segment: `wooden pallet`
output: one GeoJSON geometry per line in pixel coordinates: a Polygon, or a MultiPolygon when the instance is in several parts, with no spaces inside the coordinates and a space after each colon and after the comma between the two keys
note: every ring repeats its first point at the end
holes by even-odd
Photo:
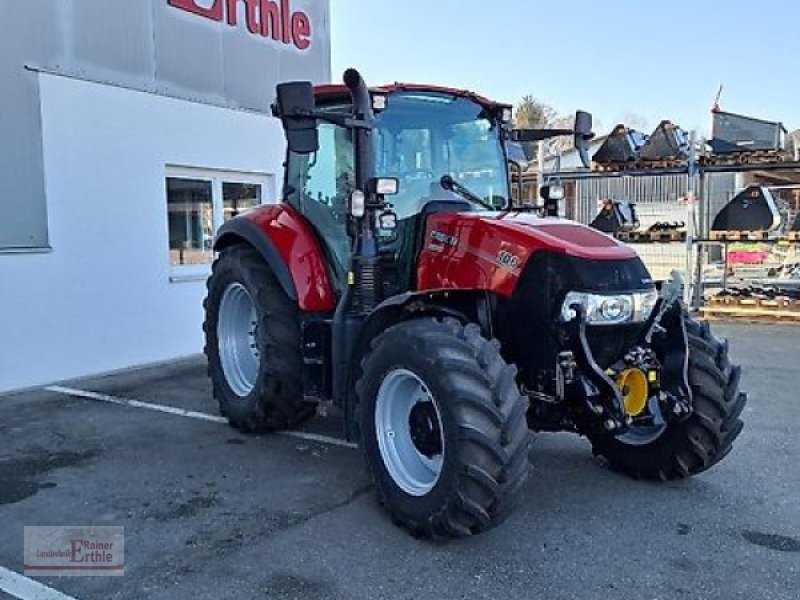
{"type": "Polygon", "coordinates": [[[703,317],[709,320],[738,320],[758,322],[765,322],[800,323],[800,301],[785,297],[768,298],[729,296],[714,296],[708,299],[708,304],[700,309],[703,317]]]}
{"type": "Polygon", "coordinates": [[[593,163],[591,171],[603,173],[612,173],[625,171],[633,169],[637,166],[635,162],[621,162],[619,163],[606,163],[602,164],[598,163],[593,163]]]}
{"type": "Polygon", "coordinates": [[[716,307],[737,306],[739,298],[731,296],[713,296],[707,299],[707,307],[716,307]]]}
{"type": "Polygon", "coordinates": [[[704,319],[717,321],[729,321],[734,320],[739,321],[777,323],[795,323],[800,324],[800,310],[786,310],[775,307],[763,306],[746,307],[744,306],[707,306],[700,309],[702,315],[704,319]]]}
{"type": "Polygon", "coordinates": [[[617,234],[618,239],[624,242],[631,243],[660,243],[683,242],[686,240],[686,232],[679,230],[664,230],[660,231],[639,231],[621,232],[617,234]]]}
{"type": "Polygon", "coordinates": [[[684,167],[687,165],[686,159],[673,158],[675,159],[644,160],[640,160],[616,163],[593,163],[592,170],[595,172],[607,173],[618,172],[622,172],[634,170],[645,170],[649,169],[653,170],[684,167]]]}
{"type": "Polygon", "coordinates": [[[786,296],[777,296],[772,298],[757,296],[739,296],[718,295],[708,298],[708,306],[717,306],[738,307],[747,309],[756,308],[760,308],[793,311],[800,313],[800,301],[786,296]]]}
{"type": "Polygon", "coordinates": [[[704,155],[699,158],[700,165],[737,165],[770,164],[786,162],[792,159],[791,154],[784,151],[777,150],[763,151],[746,151],[727,154],[708,155],[704,155]]]}
{"type": "Polygon", "coordinates": [[[768,231],[710,231],[710,239],[718,241],[764,241],[772,239],[776,235],[772,232],[768,231]]]}
{"type": "Polygon", "coordinates": [[[651,241],[658,243],[681,242],[685,242],[687,235],[686,231],[671,229],[672,230],[653,231],[649,232],[651,241]]]}
{"type": "Polygon", "coordinates": [[[637,167],[643,169],[659,169],[678,168],[687,164],[687,159],[675,158],[663,158],[665,159],[649,160],[641,160],[636,163],[637,167]]]}
{"type": "MultiPolygon", "coordinates": [[[[706,166],[720,165],[725,166],[750,165],[763,165],[784,163],[793,160],[791,154],[784,151],[777,150],[773,151],[746,151],[727,154],[710,154],[700,155],[697,159],[699,165],[706,166]]],[[[634,161],[615,163],[593,163],[592,170],[596,172],[622,172],[636,169],[641,170],[650,169],[654,170],[686,167],[689,159],[678,157],[653,160],[641,159],[634,161]]]]}

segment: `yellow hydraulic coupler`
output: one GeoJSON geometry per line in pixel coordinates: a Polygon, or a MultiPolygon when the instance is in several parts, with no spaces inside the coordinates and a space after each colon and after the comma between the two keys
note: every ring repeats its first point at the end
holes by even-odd
{"type": "Polygon", "coordinates": [[[618,374],[616,380],[616,385],[622,393],[625,411],[628,416],[638,416],[645,410],[649,396],[649,391],[648,376],[645,372],[638,368],[627,368],[618,374]]]}

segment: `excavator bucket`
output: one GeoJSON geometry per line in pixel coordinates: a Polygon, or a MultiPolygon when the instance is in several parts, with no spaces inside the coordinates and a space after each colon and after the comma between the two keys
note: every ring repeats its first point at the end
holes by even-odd
{"type": "Polygon", "coordinates": [[[712,231],[774,231],[780,227],[781,219],[776,203],[770,191],[762,186],[753,185],[746,188],[732,199],[717,215],[712,226],[712,231]]]}
{"type": "Polygon", "coordinates": [[[589,226],[605,233],[614,235],[620,233],[632,231],[639,227],[639,222],[634,203],[624,200],[606,199],[603,203],[601,210],[589,226]]]}
{"type": "Polygon", "coordinates": [[[687,134],[681,128],[670,121],[666,120],[661,122],[654,132],[650,135],[646,142],[642,147],[640,153],[640,159],[651,161],[668,160],[678,160],[685,159],[689,156],[690,144],[687,134]]]}
{"type": "Polygon", "coordinates": [[[646,135],[633,129],[629,128],[622,124],[618,124],[606,139],[597,152],[593,155],[593,161],[599,164],[615,164],[633,162],[637,160],[639,155],[639,151],[647,139],[646,135]]]}
{"type": "Polygon", "coordinates": [[[712,139],[708,142],[715,154],[729,154],[741,152],[766,151],[776,151],[784,149],[784,145],[786,130],[781,123],[720,111],[714,111],[713,118],[712,139]]]}

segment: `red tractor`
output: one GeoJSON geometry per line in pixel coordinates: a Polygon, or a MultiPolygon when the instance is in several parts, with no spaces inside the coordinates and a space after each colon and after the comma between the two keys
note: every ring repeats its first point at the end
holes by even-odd
{"type": "Polygon", "coordinates": [[[376,484],[378,496],[395,521],[421,537],[463,537],[495,526],[509,514],[527,478],[532,431],[570,431],[585,435],[614,468],[635,477],[663,480],[687,477],[705,471],[726,455],[740,432],[746,396],[738,391],[740,368],[729,363],[727,344],[712,336],[707,324],[691,319],[682,303],[679,282],[664,285],[659,294],[636,252],[606,235],[576,223],[511,207],[507,143],[571,135],[584,154],[592,135],[590,114],[578,112],[574,130],[512,130],[510,107],[462,90],[399,84],[369,89],[355,70],[346,72],[343,85],[315,87],[305,81],[278,85],[274,113],[283,121],[288,147],[282,203],[258,208],[227,222],[219,232],[206,303],[206,348],[215,398],[231,425],[246,433],[291,428],[312,417],[319,402],[331,402],[342,411],[346,438],[359,441],[376,484]]]}

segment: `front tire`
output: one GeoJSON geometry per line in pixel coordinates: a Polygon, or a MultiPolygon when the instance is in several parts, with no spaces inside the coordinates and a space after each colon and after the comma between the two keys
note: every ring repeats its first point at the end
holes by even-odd
{"type": "Polygon", "coordinates": [[[651,442],[642,444],[626,442],[626,437],[602,434],[590,436],[594,452],[605,457],[614,469],[634,477],[654,480],[681,479],[698,474],[712,467],[729,453],[735,440],[742,431],[743,423],[740,417],[747,400],[746,395],[738,391],[742,368],[730,363],[727,344],[714,337],[707,322],[695,320],[687,315],[684,317],[689,343],[689,381],[693,397],[693,412],[686,420],[666,425],[665,430],[651,442]]]}
{"type": "Polygon", "coordinates": [[[315,404],[302,398],[302,365],[300,325],[297,306],[285,293],[270,269],[258,252],[249,246],[237,245],[222,250],[213,265],[212,274],[207,283],[208,293],[204,304],[206,315],[204,326],[206,341],[204,351],[207,357],[214,398],[218,401],[221,414],[227,418],[231,426],[245,433],[279,430],[295,426],[315,415],[315,404]]]}
{"type": "Polygon", "coordinates": [[[359,404],[362,449],[374,479],[380,501],[398,524],[417,536],[436,538],[462,537],[482,532],[500,523],[509,514],[529,473],[528,456],[532,436],[526,425],[527,399],[520,395],[515,381],[516,369],[501,358],[497,343],[485,339],[475,323],[465,326],[453,319],[420,318],[394,325],[374,340],[362,363],[362,375],[356,386],[359,404]]]}

